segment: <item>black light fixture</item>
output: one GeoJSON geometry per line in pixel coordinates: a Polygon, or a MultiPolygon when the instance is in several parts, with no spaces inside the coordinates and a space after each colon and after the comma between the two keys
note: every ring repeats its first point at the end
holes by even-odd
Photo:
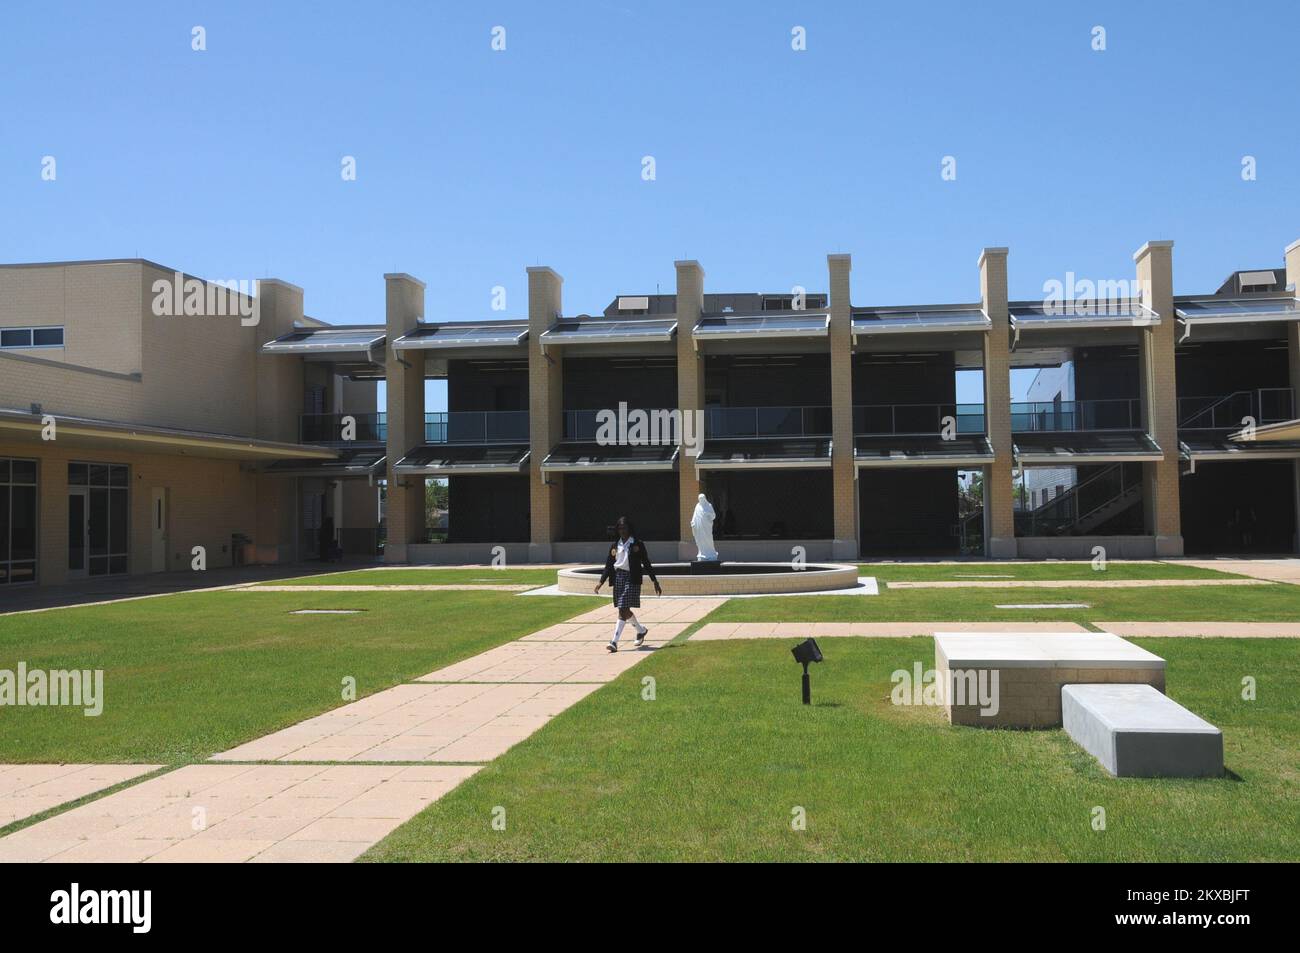
{"type": "Polygon", "coordinates": [[[811,703],[810,677],[808,668],[809,664],[814,662],[819,663],[823,660],[822,654],[814,638],[809,638],[792,648],[792,654],[796,662],[801,663],[803,667],[802,684],[802,702],[807,705],[811,703]]]}

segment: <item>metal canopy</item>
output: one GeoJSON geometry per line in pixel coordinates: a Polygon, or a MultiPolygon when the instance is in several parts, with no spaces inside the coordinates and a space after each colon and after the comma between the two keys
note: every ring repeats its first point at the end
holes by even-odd
{"type": "Polygon", "coordinates": [[[1290,293],[1281,295],[1258,294],[1245,297],[1231,298],[1210,297],[1175,301],[1175,315],[1183,330],[1178,343],[1185,341],[1190,335],[1194,325],[1218,325],[1252,323],[1300,321],[1300,302],[1290,293]]]}
{"type": "Polygon", "coordinates": [[[1073,461],[1136,462],[1163,459],[1163,451],[1149,435],[1139,430],[1115,430],[1117,431],[1028,432],[1014,434],[1014,454],[1018,465],[1049,464],[1068,466],[1073,461]]]}
{"type": "Polygon", "coordinates": [[[828,335],[829,313],[824,311],[744,314],[720,314],[703,316],[691,332],[696,341],[761,339],[803,337],[824,337],[828,335]]]}
{"type": "Polygon", "coordinates": [[[985,435],[963,435],[947,441],[937,434],[928,436],[900,436],[892,435],[855,437],[854,458],[857,467],[906,467],[923,466],[946,467],[981,467],[994,461],[994,451],[985,435]]]}
{"type": "Polygon", "coordinates": [[[580,317],[576,318],[562,318],[541,335],[540,341],[543,348],[550,346],[576,344],[607,344],[666,343],[672,341],[677,329],[676,318],[626,319],[598,317],[580,317]]]}
{"type": "Polygon", "coordinates": [[[424,444],[412,449],[393,466],[395,474],[426,476],[512,474],[524,473],[530,454],[528,444],[502,444],[484,445],[462,444],[424,444]]]}
{"type": "Polygon", "coordinates": [[[790,438],[762,438],[758,439],[736,439],[706,440],[703,448],[696,460],[697,469],[786,469],[829,468],[831,464],[831,441],[827,439],[790,438]]]}
{"type": "Polygon", "coordinates": [[[420,324],[412,331],[397,338],[393,345],[395,350],[428,350],[464,348],[513,347],[522,345],[528,334],[527,321],[490,321],[486,322],[451,322],[420,324]]]}
{"type": "Polygon", "coordinates": [[[562,442],[553,449],[542,462],[541,469],[548,472],[644,472],[671,471],[676,468],[679,451],[677,444],[628,445],[624,444],[607,445],[591,442],[562,442]]]}
{"type": "Polygon", "coordinates": [[[330,327],[296,327],[290,332],[262,345],[263,353],[299,356],[310,360],[372,364],[383,364],[382,352],[386,338],[386,330],[381,326],[334,326],[330,327]]]}
{"type": "Polygon", "coordinates": [[[965,331],[987,331],[991,326],[991,320],[978,305],[968,306],[948,306],[901,308],[874,308],[855,311],[852,316],[852,332],[854,337],[882,334],[958,332],[965,331]]]}
{"type": "Polygon", "coordinates": [[[1221,429],[1207,430],[1181,430],[1179,434],[1180,457],[1185,460],[1208,462],[1238,460],[1271,460],[1300,458],[1300,439],[1280,440],[1247,440],[1240,434],[1221,429]]]}
{"type": "Polygon", "coordinates": [[[1068,302],[1052,305],[1041,302],[1014,302],[1009,305],[1009,320],[1013,333],[1012,350],[1018,345],[1022,331],[1148,328],[1158,326],[1161,322],[1160,315],[1139,301],[1131,299],[1068,302]]]}
{"type": "Polygon", "coordinates": [[[310,461],[288,459],[275,461],[264,467],[264,472],[270,475],[335,478],[372,478],[383,471],[386,460],[386,453],[383,448],[357,448],[340,450],[338,459],[310,461]]]}

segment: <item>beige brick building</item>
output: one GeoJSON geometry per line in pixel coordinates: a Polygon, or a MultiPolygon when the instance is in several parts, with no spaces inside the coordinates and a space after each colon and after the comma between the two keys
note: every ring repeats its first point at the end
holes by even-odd
{"type": "Polygon", "coordinates": [[[242,561],[283,562],[344,553],[404,564],[599,560],[616,516],[632,515],[658,561],[692,558],[691,515],[702,491],[717,511],[714,533],[724,559],[784,561],[916,556],[1112,557],[1296,550],[1298,443],[1242,440],[1240,431],[1295,418],[1293,390],[1300,363],[1300,243],[1287,248],[1282,266],[1234,272],[1219,290],[1174,296],[1173,243],[1149,242],[1136,252],[1130,292],[1009,300],[1010,250],[987,247],[972,265],[969,303],[870,306],[853,302],[851,257],[828,255],[825,292],[736,293],[711,291],[700,262],[678,261],[675,294],[618,295],[600,315],[565,314],[561,276],[549,267],[528,268],[528,314],[515,320],[426,321],[424,283],[408,274],[385,274],[383,322],[333,328],[304,316],[302,289],[269,279],[220,305],[222,287],[140,260],[0,266],[0,571],[6,584],[189,569],[199,546],[211,568],[242,561]],[[1069,385],[1047,401],[1026,399],[1020,374],[1066,367],[1069,385]],[[428,481],[445,481],[449,499],[446,529],[426,526],[428,481]],[[447,411],[425,409],[427,381],[446,381],[447,411]]]}
{"type": "Polygon", "coordinates": [[[375,385],[357,385],[333,372],[334,367],[265,353],[262,345],[299,327],[323,327],[303,314],[303,290],[282,281],[261,280],[253,297],[139,259],[2,266],[0,272],[0,583],[59,583],[83,577],[291,561],[316,555],[315,524],[332,518],[345,541],[377,551],[379,488],[362,480],[331,477],[341,453],[327,447],[302,443],[303,410],[312,398],[374,410],[375,385]]]}

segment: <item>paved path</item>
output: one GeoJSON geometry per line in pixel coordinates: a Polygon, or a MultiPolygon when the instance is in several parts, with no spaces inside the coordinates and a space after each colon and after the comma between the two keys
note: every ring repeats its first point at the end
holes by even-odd
{"type": "Polygon", "coordinates": [[[0,828],[8,825],[159,769],[162,765],[139,765],[127,764],[105,765],[81,764],[22,764],[18,765],[0,765],[0,828]]]}
{"type": "MultiPolygon", "coordinates": [[[[0,839],[0,861],[255,862],[350,861],[496,757],[641,660],[722,603],[722,599],[648,599],[636,615],[653,630],[643,650],[632,648],[630,628],[622,652],[605,652],[615,612],[610,605],[359,700],[215,756],[212,763],[187,766],[91,802],[0,839]]],[[[150,771],[154,766],[89,766],[93,772],[150,771]]]]}
{"type": "Polygon", "coordinates": [[[1255,586],[1272,584],[1269,580],[1253,578],[1237,579],[1233,578],[1207,579],[1139,579],[1117,580],[1094,579],[1072,580],[997,580],[887,582],[888,587],[892,589],[1003,588],[1113,588],[1187,587],[1206,586],[1255,586]]]}
{"type": "Polygon", "coordinates": [[[1124,637],[1227,637],[1250,638],[1300,638],[1300,623],[1256,622],[1190,622],[1102,622],[1096,623],[1099,628],[1124,637]]]}
{"type": "Polygon", "coordinates": [[[898,637],[931,636],[937,631],[972,632],[1038,631],[1049,632],[1085,632],[1084,627],[1068,622],[1038,622],[1008,621],[1004,622],[831,622],[809,623],[706,623],[690,637],[690,641],[732,640],[769,638],[886,637],[898,637]]]}
{"type": "Polygon", "coordinates": [[[1300,584],[1300,559],[1294,558],[1260,559],[1240,559],[1224,558],[1222,559],[1192,560],[1184,561],[1189,565],[1223,572],[1239,574],[1257,579],[1283,583],[1300,584]]]}
{"type": "Polygon", "coordinates": [[[538,588],[535,584],[343,584],[334,585],[323,584],[319,585],[256,585],[239,588],[238,592],[350,592],[413,591],[499,591],[520,592],[538,588]]]}

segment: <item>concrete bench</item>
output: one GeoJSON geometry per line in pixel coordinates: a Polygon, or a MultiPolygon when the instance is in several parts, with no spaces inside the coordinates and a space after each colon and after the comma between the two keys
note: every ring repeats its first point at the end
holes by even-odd
{"type": "Polygon", "coordinates": [[[983,633],[969,632],[935,632],[937,681],[950,688],[945,705],[951,724],[987,727],[1048,728],[1062,725],[1061,690],[1064,685],[1079,683],[1142,683],[1164,691],[1165,663],[1160,657],[1110,633],[1078,632],[983,633]],[[971,696],[970,687],[990,689],[996,684],[996,705],[983,705],[971,696]]]}
{"type": "Polygon", "coordinates": [[[1110,773],[1118,777],[1215,777],[1223,775],[1223,741],[1221,731],[1149,685],[1077,684],[1065,686],[1061,692],[1064,729],[1076,743],[1099,760],[1110,773]]]}

